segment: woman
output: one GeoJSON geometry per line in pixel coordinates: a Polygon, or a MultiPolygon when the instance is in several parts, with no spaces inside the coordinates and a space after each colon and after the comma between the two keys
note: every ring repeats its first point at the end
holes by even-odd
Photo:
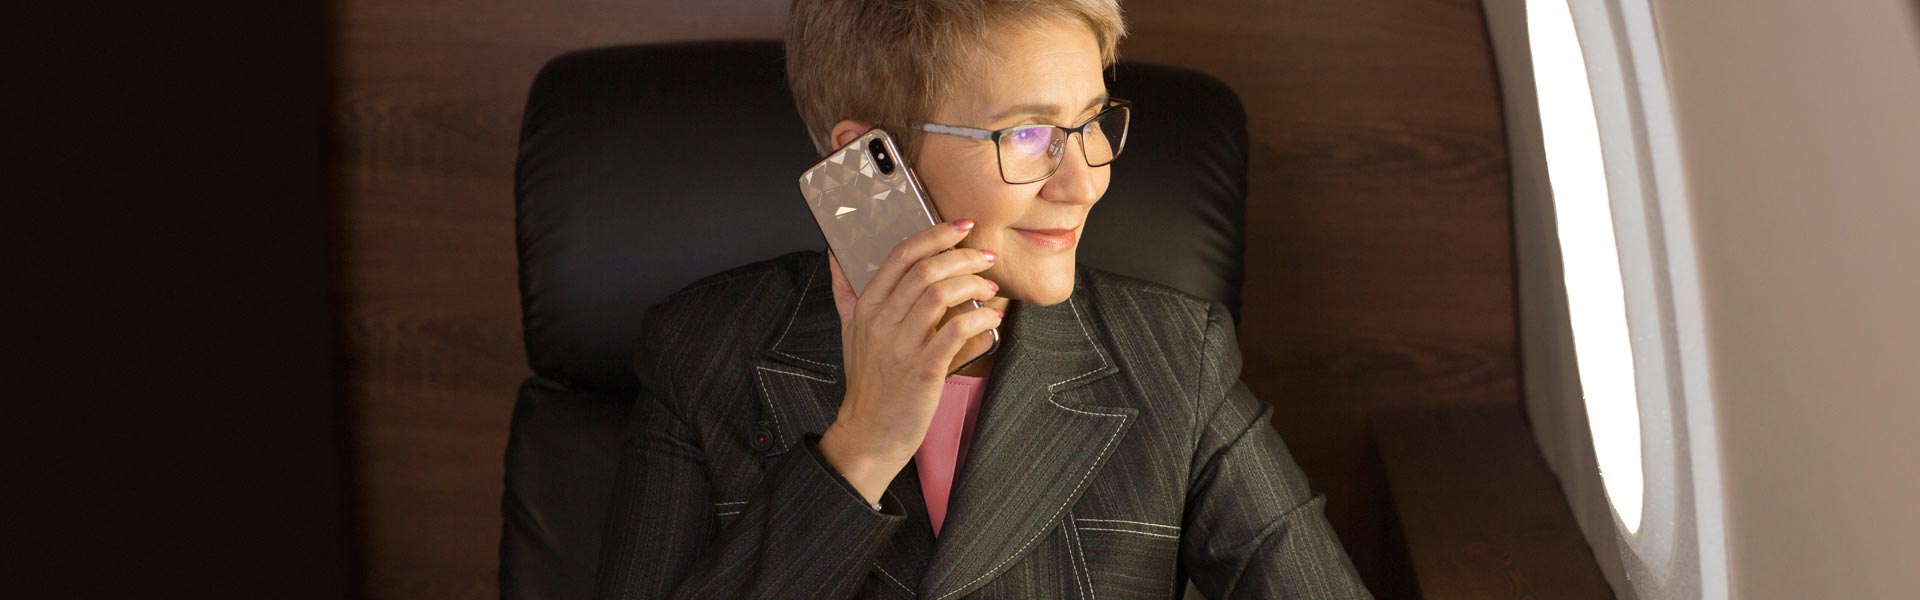
{"type": "Polygon", "coordinates": [[[797,0],[787,40],[789,77],[798,107],[823,154],[880,125],[896,137],[944,221],[901,242],[857,297],[836,259],[819,252],[797,253],[713,275],[676,293],[647,314],[639,373],[643,385],[602,552],[599,595],[610,598],[1177,598],[1189,576],[1208,598],[1369,598],[1323,515],[1324,498],[1312,491],[1269,422],[1271,408],[1241,385],[1233,324],[1224,307],[1162,286],[1076,266],[1074,247],[1087,215],[1105,192],[1130,109],[1107,96],[1102,76],[1125,29],[1113,0],[797,0]],[[984,348],[993,327],[1003,336],[1002,350],[947,376],[984,348]]]}

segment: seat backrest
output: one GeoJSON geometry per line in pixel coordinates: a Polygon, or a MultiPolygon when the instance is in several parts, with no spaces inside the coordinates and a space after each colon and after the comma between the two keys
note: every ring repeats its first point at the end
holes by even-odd
{"type": "MultiPolygon", "coordinates": [[[[625,425],[623,418],[638,386],[631,369],[643,315],[651,305],[701,276],[794,251],[827,247],[796,187],[798,174],[818,159],[785,84],[783,49],[779,40],[757,40],[625,46],[575,52],[554,59],[535,77],[524,114],[516,175],[517,236],[525,345],[534,374],[520,390],[507,456],[500,580],[503,598],[570,598],[590,595],[601,533],[625,425]]],[[[1109,190],[1090,215],[1077,257],[1090,266],[1164,284],[1226,303],[1239,317],[1247,140],[1243,107],[1225,84],[1194,71],[1124,62],[1109,73],[1110,95],[1135,101],[1126,153],[1114,164],[1109,190]]]]}

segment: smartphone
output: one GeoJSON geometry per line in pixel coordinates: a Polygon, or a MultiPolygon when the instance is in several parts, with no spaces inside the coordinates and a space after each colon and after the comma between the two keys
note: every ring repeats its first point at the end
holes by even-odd
{"type": "MultiPolygon", "coordinates": [[[[942,221],[888,133],[876,127],[833,152],[801,174],[799,181],[801,192],[856,295],[862,293],[889,252],[903,240],[942,221]]],[[[984,352],[961,363],[960,370],[998,349],[1000,337],[996,329],[990,330],[991,344],[984,352]]],[[[982,306],[978,301],[968,301],[977,309],[982,306]]]]}

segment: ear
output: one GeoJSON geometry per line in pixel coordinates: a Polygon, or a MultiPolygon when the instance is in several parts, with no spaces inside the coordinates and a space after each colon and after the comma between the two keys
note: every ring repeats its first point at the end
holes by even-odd
{"type": "Polygon", "coordinates": [[[829,134],[834,148],[840,148],[850,143],[873,128],[873,124],[848,120],[844,120],[835,124],[829,134]]]}

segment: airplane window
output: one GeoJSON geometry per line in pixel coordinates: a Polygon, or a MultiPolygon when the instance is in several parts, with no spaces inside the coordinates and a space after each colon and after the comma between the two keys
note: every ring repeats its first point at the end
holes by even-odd
{"type": "Polygon", "coordinates": [[[1641,425],[1621,268],[1595,111],[1585,62],[1567,0],[1528,0],[1526,8],[1528,33],[1550,183],[1555,211],[1579,381],[1608,502],[1631,534],[1640,528],[1645,481],[1642,471],[1641,425]]]}

